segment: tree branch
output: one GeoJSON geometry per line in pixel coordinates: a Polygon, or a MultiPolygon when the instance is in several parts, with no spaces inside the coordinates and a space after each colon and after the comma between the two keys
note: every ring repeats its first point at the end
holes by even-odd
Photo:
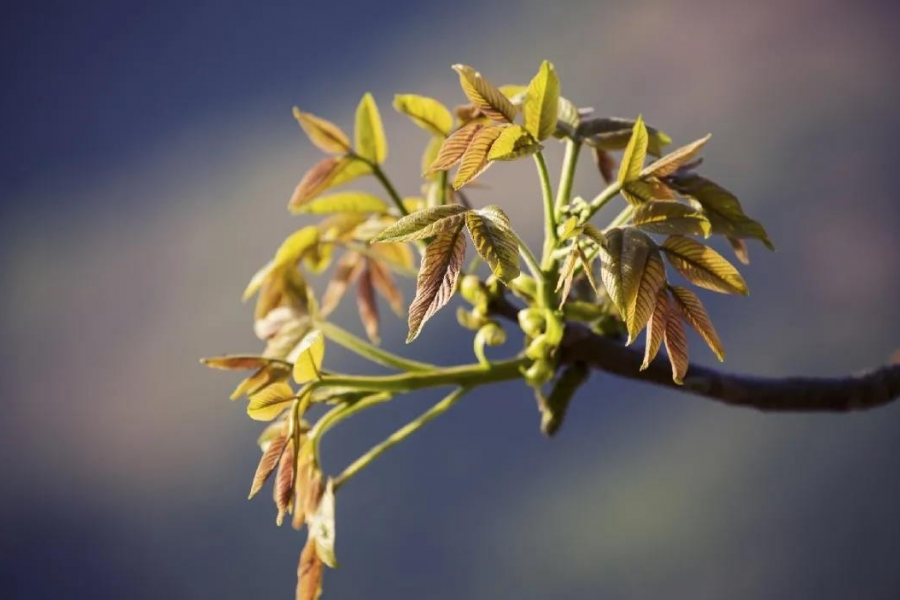
{"type": "MultiPolygon", "coordinates": [[[[644,371],[639,370],[643,357],[643,350],[624,346],[619,340],[598,335],[578,323],[567,323],[565,338],[560,347],[560,361],[564,364],[584,363],[593,369],[699,396],[729,405],[774,412],[846,412],[872,409],[891,403],[900,398],[900,364],[892,364],[850,376],[834,378],[796,377],[773,378],[731,374],[696,365],[690,365],[682,387],[674,383],[669,364],[665,358],[659,357],[644,371]]],[[[515,320],[517,308],[505,299],[492,304],[492,311],[499,315],[515,320]]]]}

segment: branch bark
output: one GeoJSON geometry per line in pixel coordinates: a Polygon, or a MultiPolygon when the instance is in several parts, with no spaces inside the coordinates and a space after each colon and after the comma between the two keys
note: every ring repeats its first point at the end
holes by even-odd
{"type": "MultiPolygon", "coordinates": [[[[644,371],[639,370],[643,357],[643,350],[624,346],[619,340],[595,334],[582,325],[569,323],[560,350],[560,361],[564,364],[583,363],[596,370],[626,378],[649,383],[720,402],[729,405],[774,412],[847,412],[873,409],[893,402],[900,398],[900,364],[889,365],[848,376],[835,378],[795,377],[773,378],[731,374],[696,365],[690,365],[682,387],[673,382],[670,367],[665,358],[658,358],[644,371]]],[[[491,309],[499,315],[515,320],[517,308],[504,299],[494,304],[491,309]]]]}

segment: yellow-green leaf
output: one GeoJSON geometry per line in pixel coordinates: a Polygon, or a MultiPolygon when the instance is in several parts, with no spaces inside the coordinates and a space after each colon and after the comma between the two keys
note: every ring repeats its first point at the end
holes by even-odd
{"type": "Polygon", "coordinates": [[[467,226],[478,254],[486,261],[496,276],[503,282],[507,284],[519,275],[520,271],[518,245],[507,215],[497,206],[488,206],[483,209],[465,212],[467,226]]]}
{"type": "Polygon", "coordinates": [[[775,249],[762,225],[745,214],[738,199],[730,192],[712,181],[693,173],[686,174],[676,174],[666,179],[670,185],[680,193],[695,201],[704,212],[712,224],[713,233],[739,238],[753,238],[759,240],[771,250],[775,249]]]}
{"type": "Polygon", "coordinates": [[[386,228],[371,240],[373,243],[382,242],[397,242],[410,241],[428,238],[448,229],[454,229],[464,223],[464,215],[468,209],[459,205],[446,205],[435,207],[426,208],[406,216],[386,228]]]}
{"type": "Polygon", "coordinates": [[[658,201],[654,200],[638,205],[633,214],[633,224],[646,231],[659,234],[680,234],[709,236],[711,228],[709,220],[700,212],[684,204],[668,201],[658,201]]]}
{"type": "Polygon", "coordinates": [[[698,332],[720,361],[724,361],[725,356],[723,346],[701,301],[692,291],[684,287],[674,286],[670,288],[675,306],[686,321],[698,332]]]}
{"type": "Polygon", "coordinates": [[[507,85],[502,85],[498,88],[504,96],[506,96],[515,106],[520,107],[524,103],[527,86],[515,84],[505,84],[507,85]]]}
{"type": "Polygon", "coordinates": [[[308,202],[324,191],[350,181],[371,172],[371,167],[363,161],[350,157],[327,157],[319,162],[305,174],[295,189],[288,204],[289,211],[295,212],[299,207],[308,202]]]}
{"type": "Polygon", "coordinates": [[[748,295],[749,291],[745,281],[736,268],[717,252],[711,248],[692,239],[678,235],[671,235],[662,245],[662,249],[666,254],[671,265],[692,283],[700,287],[723,293],[748,295]]]}
{"type": "Polygon", "coordinates": [[[623,184],[629,182],[639,179],[643,167],[647,152],[648,142],[648,133],[643,121],[642,116],[638,116],[633,128],[631,136],[623,154],[618,175],[618,181],[623,184]]]}
{"type": "Polygon", "coordinates": [[[560,81],[551,62],[544,60],[539,70],[528,86],[524,107],[524,119],[525,129],[535,138],[540,141],[549,137],[555,132],[558,116],[558,104],[560,92],[560,81]]]}
{"type": "Polygon", "coordinates": [[[651,238],[634,228],[620,229],[616,228],[606,233],[606,244],[599,249],[602,261],[601,276],[609,296],[614,301],[623,317],[629,334],[628,344],[632,343],[647,323],[655,307],[657,295],[665,283],[665,269],[657,247],[651,238]]]}
{"type": "Polygon", "coordinates": [[[484,126],[476,122],[465,125],[450,135],[442,144],[436,158],[425,174],[448,169],[460,161],[475,136],[484,126]]]}
{"type": "Polygon", "coordinates": [[[509,123],[513,122],[517,113],[517,109],[507,97],[489,81],[471,67],[457,63],[453,68],[459,74],[461,87],[470,101],[490,118],[495,121],[509,123]]]}
{"type": "Polygon", "coordinates": [[[293,402],[295,395],[293,390],[290,385],[282,381],[280,381],[265,387],[258,392],[250,396],[250,400],[247,409],[248,414],[252,419],[262,421],[271,421],[283,412],[293,402]]]}
{"type": "Polygon", "coordinates": [[[409,308],[409,331],[407,344],[417,337],[425,323],[441,308],[446,305],[454,292],[465,254],[465,237],[462,231],[463,227],[461,223],[454,228],[442,231],[430,242],[426,248],[417,280],[416,296],[409,308]]]}
{"type": "Polygon", "coordinates": [[[711,133],[704,137],[678,149],[652,163],[643,171],[642,175],[646,176],[665,177],[674,173],[677,169],[693,160],[711,137],[711,133]]]}
{"type": "Polygon", "coordinates": [[[304,254],[312,249],[319,243],[320,237],[319,229],[314,225],[309,225],[298,230],[286,239],[279,248],[274,259],[273,269],[278,269],[287,266],[295,265],[302,258],[304,254]]]}
{"type": "Polygon", "coordinates": [[[294,107],[293,112],[294,116],[312,143],[325,152],[340,155],[349,152],[351,148],[349,139],[341,129],[333,123],[309,113],[305,113],[294,107]]]}
{"type": "Polygon", "coordinates": [[[637,206],[645,202],[649,202],[655,200],[673,200],[674,196],[671,190],[661,181],[655,178],[647,178],[626,183],[622,186],[621,193],[628,203],[633,206],[637,206]]]}
{"type": "Polygon", "coordinates": [[[667,297],[666,301],[668,312],[666,322],[664,339],[667,352],[672,369],[672,374],[674,382],[681,385],[689,367],[688,342],[681,315],[675,307],[671,305],[667,297]]]}
{"type": "Polygon", "coordinates": [[[288,357],[289,362],[294,362],[293,377],[296,382],[301,384],[321,377],[321,368],[325,351],[325,338],[320,330],[314,330],[305,335],[288,357]]]}
{"type": "Polygon", "coordinates": [[[448,109],[441,103],[433,98],[412,94],[397,94],[394,99],[393,106],[397,111],[410,117],[415,124],[436,136],[442,138],[449,135],[453,126],[453,118],[448,109]]]}
{"type": "Polygon", "coordinates": [[[667,293],[664,288],[658,295],[655,307],[647,326],[645,354],[640,370],[644,370],[648,368],[650,364],[656,356],[665,336],[667,319],[669,314],[669,306],[667,293]]]}
{"type": "Polygon", "coordinates": [[[542,149],[542,145],[535,140],[532,135],[519,125],[511,125],[503,128],[501,133],[493,143],[490,148],[487,159],[490,161],[505,161],[514,160],[534,153],[542,149]]]}
{"type": "Polygon", "coordinates": [[[379,197],[369,193],[358,191],[348,191],[322,196],[291,210],[291,212],[298,213],[321,214],[344,213],[367,213],[383,214],[388,211],[388,207],[379,197]]]}
{"type": "Polygon", "coordinates": [[[494,127],[484,127],[477,132],[462,157],[459,168],[453,182],[453,188],[458,189],[467,183],[475,179],[490,166],[488,155],[494,143],[506,127],[496,126],[494,127]]]}
{"type": "Polygon", "coordinates": [[[387,156],[387,143],[380,114],[376,103],[371,94],[367,92],[362,98],[357,108],[355,123],[355,150],[358,155],[377,164],[383,163],[387,156]]]}

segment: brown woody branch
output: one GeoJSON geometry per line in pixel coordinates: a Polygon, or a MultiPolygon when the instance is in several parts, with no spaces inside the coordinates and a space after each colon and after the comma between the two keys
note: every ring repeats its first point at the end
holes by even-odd
{"type": "MultiPolygon", "coordinates": [[[[646,382],[718,401],[728,405],[752,408],[762,411],[785,412],[845,412],[871,409],[888,404],[900,398],[900,364],[890,365],[846,377],[832,378],[797,377],[771,378],[731,374],[696,365],[691,365],[681,387],[673,382],[671,368],[665,358],[656,358],[644,372],[639,370],[643,357],[643,351],[625,346],[618,340],[593,333],[582,325],[569,323],[560,351],[562,364],[584,363],[594,369],[634,380],[646,382]]],[[[496,313],[515,320],[517,308],[504,299],[491,306],[496,313]]]]}

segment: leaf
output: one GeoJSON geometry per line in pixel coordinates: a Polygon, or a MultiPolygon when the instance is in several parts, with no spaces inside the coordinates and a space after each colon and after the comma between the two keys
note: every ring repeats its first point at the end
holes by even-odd
{"type": "Polygon", "coordinates": [[[245,394],[252,396],[267,386],[279,381],[286,381],[289,377],[290,373],[287,365],[281,362],[272,361],[268,364],[260,368],[250,376],[241,381],[229,398],[233,401],[245,394]]]}
{"type": "Polygon", "coordinates": [[[639,179],[644,163],[649,142],[647,130],[644,124],[641,116],[638,116],[633,128],[632,135],[627,145],[623,154],[618,175],[618,179],[619,183],[624,184],[639,179]]]}
{"type": "Polygon", "coordinates": [[[666,330],[666,325],[669,314],[669,304],[667,292],[664,288],[657,296],[656,304],[652,315],[648,322],[646,337],[646,344],[644,358],[640,370],[642,371],[648,368],[650,364],[656,356],[663,342],[666,330]]]}
{"type": "Polygon", "coordinates": [[[252,419],[262,421],[271,421],[281,414],[294,400],[295,394],[292,388],[285,382],[279,381],[265,387],[250,396],[250,401],[247,408],[247,413],[252,419]]]}
{"type": "Polygon", "coordinates": [[[502,94],[508,98],[513,104],[519,107],[524,103],[527,86],[515,84],[505,84],[507,85],[502,85],[498,88],[502,94]]]}
{"type": "Polygon", "coordinates": [[[686,333],[680,315],[677,310],[672,307],[666,299],[668,310],[664,339],[667,352],[672,369],[673,380],[679,385],[683,385],[683,379],[689,367],[688,344],[686,333]]]}
{"type": "Polygon", "coordinates": [[[659,180],[654,178],[649,178],[645,180],[637,180],[629,182],[623,185],[621,192],[622,196],[633,206],[637,206],[645,202],[649,202],[655,200],[673,200],[674,196],[671,190],[663,183],[659,180]]]}
{"type": "Polygon", "coordinates": [[[403,242],[424,239],[438,234],[446,230],[452,230],[463,224],[468,209],[459,205],[442,206],[427,208],[405,216],[373,238],[370,242],[403,242]]]}
{"type": "Polygon", "coordinates": [[[314,330],[305,335],[291,354],[294,362],[293,375],[295,382],[301,384],[321,377],[321,368],[325,351],[325,338],[320,330],[314,330]]]}
{"type": "Polygon", "coordinates": [[[323,295],[319,314],[324,318],[331,314],[336,308],[349,287],[357,278],[362,271],[363,267],[362,255],[355,252],[348,252],[341,257],[336,266],[333,274],[323,295]]]}
{"type": "Polygon", "coordinates": [[[577,256],[573,248],[567,255],[561,267],[555,291],[560,293],[560,300],[559,309],[561,310],[569,295],[573,281],[575,269],[577,265],[577,256]]]}
{"type": "Polygon", "coordinates": [[[465,125],[450,135],[442,144],[435,160],[428,169],[425,174],[448,169],[457,163],[462,157],[475,135],[484,127],[482,124],[473,122],[465,125]]]}
{"type": "Polygon", "coordinates": [[[285,515],[291,506],[294,493],[294,480],[295,456],[294,439],[289,439],[279,461],[273,488],[273,499],[276,505],[277,511],[276,524],[281,527],[285,515]]]}
{"type": "MultiPolygon", "coordinates": [[[[636,122],[631,120],[613,117],[595,118],[581,120],[576,129],[576,138],[581,139],[590,146],[608,151],[615,151],[625,149],[632,136],[634,126],[636,122]]],[[[664,133],[652,127],[647,126],[648,140],[647,153],[653,156],[661,156],[663,147],[671,143],[671,138],[664,133]]]]}
{"type": "Polygon", "coordinates": [[[731,245],[736,257],[742,264],[746,265],[750,264],[748,248],[746,243],[742,239],[728,236],[727,239],[731,245]]]}
{"type": "Polygon", "coordinates": [[[702,213],[688,206],[676,202],[655,200],[640,204],[635,210],[633,216],[633,225],[646,231],[659,234],[680,234],[709,236],[711,228],[709,221],[702,213]]]}
{"type": "Polygon", "coordinates": [[[409,331],[407,344],[417,337],[425,323],[441,308],[446,305],[454,292],[465,254],[465,238],[462,232],[462,222],[454,228],[441,231],[426,248],[417,280],[416,296],[409,308],[409,331]]]}
{"type": "Polygon", "coordinates": [[[453,188],[457,190],[467,183],[475,179],[490,166],[488,155],[492,146],[503,131],[504,127],[494,126],[496,127],[484,127],[477,132],[460,160],[460,165],[453,182],[453,188]]]}
{"type": "Polygon", "coordinates": [[[396,94],[392,105],[397,111],[410,117],[415,124],[432,134],[441,138],[448,136],[453,128],[453,119],[448,109],[441,103],[433,98],[412,94],[396,94]]]}
{"type": "Polygon", "coordinates": [[[560,83],[552,63],[545,60],[527,88],[524,109],[524,117],[525,129],[536,139],[540,141],[550,137],[556,129],[558,114],[558,106],[560,91],[560,83]]]}
{"type": "Polygon", "coordinates": [[[318,245],[320,238],[319,230],[316,226],[312,225],[301,228],[286,238],[276,252],[273,262],[273,271],[281,269],[285,267],[292,267],[296,265],[306,253],[318,245]]]}
{"type": "Polygon", "coordinates": [[[576,137],[575,132],[580,123],[581,119],[578,109],[575,104],[563,97],[558,97],[558,105],[556,129],[553,134],[557,138],[571,137],[576,137]]]}
{"type": "Polygon", "coordinates": [[[675,306],[687,322],[698,332],[720,361],[724,361],[725,354],[722,344],[700,299],[689,288],[674,286],[670,288],[675,306]]]}
{"type": "Polygon", "coordinates": [[[506,96],[478,72],[466,65],[457,64],[452,67],[460,75],[460,84],[465,94],[473,104],[481,110],[487,116],[495,121],[509,123],[513,122],[518,110],[506,96]]]}
{"type": "Polygon", "coordinates": [[[367,92],[363,96],[357,108],[355,122],[355,150],[358,155],[367,160],[376,164],[383,163],[388,154],[387,143],[380,114],[372,94],[367,92]]]}
{"type": "Polygon", "coordinates": [[[682,166],[692,161],[709,140],[711,137],[711,133],[704,137],[677,149],[665,156],[652,163],[642,171],[642,176],[647,176],[664,177],[673,174],[682,166]]]}
{"type": "Polygon", "coordinates": [[[343,131],[333,123],[309,113],[301,112],[298,107],[294,107],[293,112],[294,116],[313,144],[326,153],[342,155],[350,151],[351,147],[349,139],[343,131]]]}
{"type": "Polygon", "coordinates": [[[284,424],[282,433],[271,440],[264,451],[256,470],[251,487],[248,499],[252,499],[260,490],[276,467],[282,455],[288,440],[286,424],[284,424]]]}
{"type": "Polygon", "coordinates": [[[536,142],[532,135],[519,125],[511,125],[503,128],[500,134],[491,146],[487,157],[489,161],[508,161],[517,159],[534,153],[542,149],[542,145],[536,142]]]}
{"type": "Polygon", "coordinates": [[[313,539],[309,538],[301,554],[297,572],[298,578],[298,582],[296,592],[296,600],[318,600],[322,592],[322,580],[323,564],[316,551],[315,543],[313,539]]]}
{"type": "Polygon", "coordinates": [[[328,157],[323,159],[308,171],[297,186],[288,204],[289,211],[296,211],[299,207],[308,202],[324,191],[350,181],[371,172],[371,167],[361,160],[349,157],[328,157]]]}
{"type": "Polygon", "coordinates": [[[606,184],[609,184],[613,181],[616,164],[615,160],[609,152],[599,148],[594,148],[594,158],[603,179],[606,184]]]}
{"type": "Polygon", "coordinates": [[[329,479],[325,486],[324,492],[319,500],[317,509],[308,519],[309,536],[314,540],[316,553],[323,563],[332,568],[336,568],[337,564],[334,551],[335,537],[335,499],[333,485],[333,480],[329,479]]]}
{"type": "Polygon", "coordinates": [[[480,210],[476,210],[465,213],[466,223],[470,233],[477,252],[488,264],[498,279],[507,284],[518,276],[520,271],[518,243],[512,229],[507,215],[497,206],[492,205],[480,210]]]}
{"type": "Polygon", "coordinates": [[[371,274],[371,281],[376,291],[387,301],[393,312],[399,316],[403,314],[404,308],[403,295],[387,268],[383,266],[377,261],[374,260],[369,262],[369,267],[371,274]]]}
{"type": "Polygon", "coordinates": [[[665,269],[655,243],[645,234],[633,228],[620,229],[616,228],[606,233],[606,245],[599,248],[602,261],[601,276],[610,298],[614,301],[623,317],[629,334],[628,344],[634,341],[649,319],[655,307],[657,295],[665,283],[665,269]]]}
{"type": "Polygon", "coordinates": [[[372,253],[379,258],[379,261],[384,262],[386,265],[401,269],[410,270],[414,269],[414,261],[413,254],[408,244],[402,243],[380,243],[372,249],[372,253]]]}
{"type": "Polygon", "coordinates": [[[423,175],[426,179],[437,179],[435,172],[431,170],[431,166],[434,164],[445,141],[445,138],[431,137],[422,155],[420,168],[423,175]]]}
{"type": "Polygon", "coordinates": [[[662,245],[662,249],[668,257],[670,264],[692,283],[700,287],[723,293],[748,295],[749,291],[745,281],[736,268],[717,252],[711,248],[692,239],[677,235],[673,235],[666,239],[662,245]]]}
{"type": "Polygon", "coordinates": [[[379,197],[369,193],[357,191],[350,191],[319,197],[305,204],[289,208],[292,213],[324,214],[341,213],[368,213],[382,214],[387,213],[388,207],[379,197]]]}
{"type": "Polygon", "coordinates": [[[363,270],[359,278],[357,286],[357,303],[359,315],[366,331],[367,336],[373,343],[380,344],[379,329],[379,318],[378,311],[371,274],[371,269],[367,266],[363,270]]]}
{"type": "Polygon", "coordinates": [[[236,370],[259,369],[264,367],[271,363],[271,359],[253,355],[225,355],[217,357],[202,358],[201,363],[211,368],[226,370],[236,370]]]}
{"type": "Polygon", "coordinates": [[[775,249],[762,225],[745,214],[738,199],[730,192],[712,181],[693,173],[683,174],[679,173],[667,178],[667,182],[680,193],[694,200],[701,206],[711,223],[713,233],[721,234],[737,238],[751,238],[758,239],[771,250],[775,249]]]}
{"type": "Polygon", "coordinates": [[[600,296],[601,290],[594,276],[591,263],[586,256],[579,245],[575,244],[575,253],[577,254],[583,270],[587,278],[589,283],[596,295],[600,296]]]}

